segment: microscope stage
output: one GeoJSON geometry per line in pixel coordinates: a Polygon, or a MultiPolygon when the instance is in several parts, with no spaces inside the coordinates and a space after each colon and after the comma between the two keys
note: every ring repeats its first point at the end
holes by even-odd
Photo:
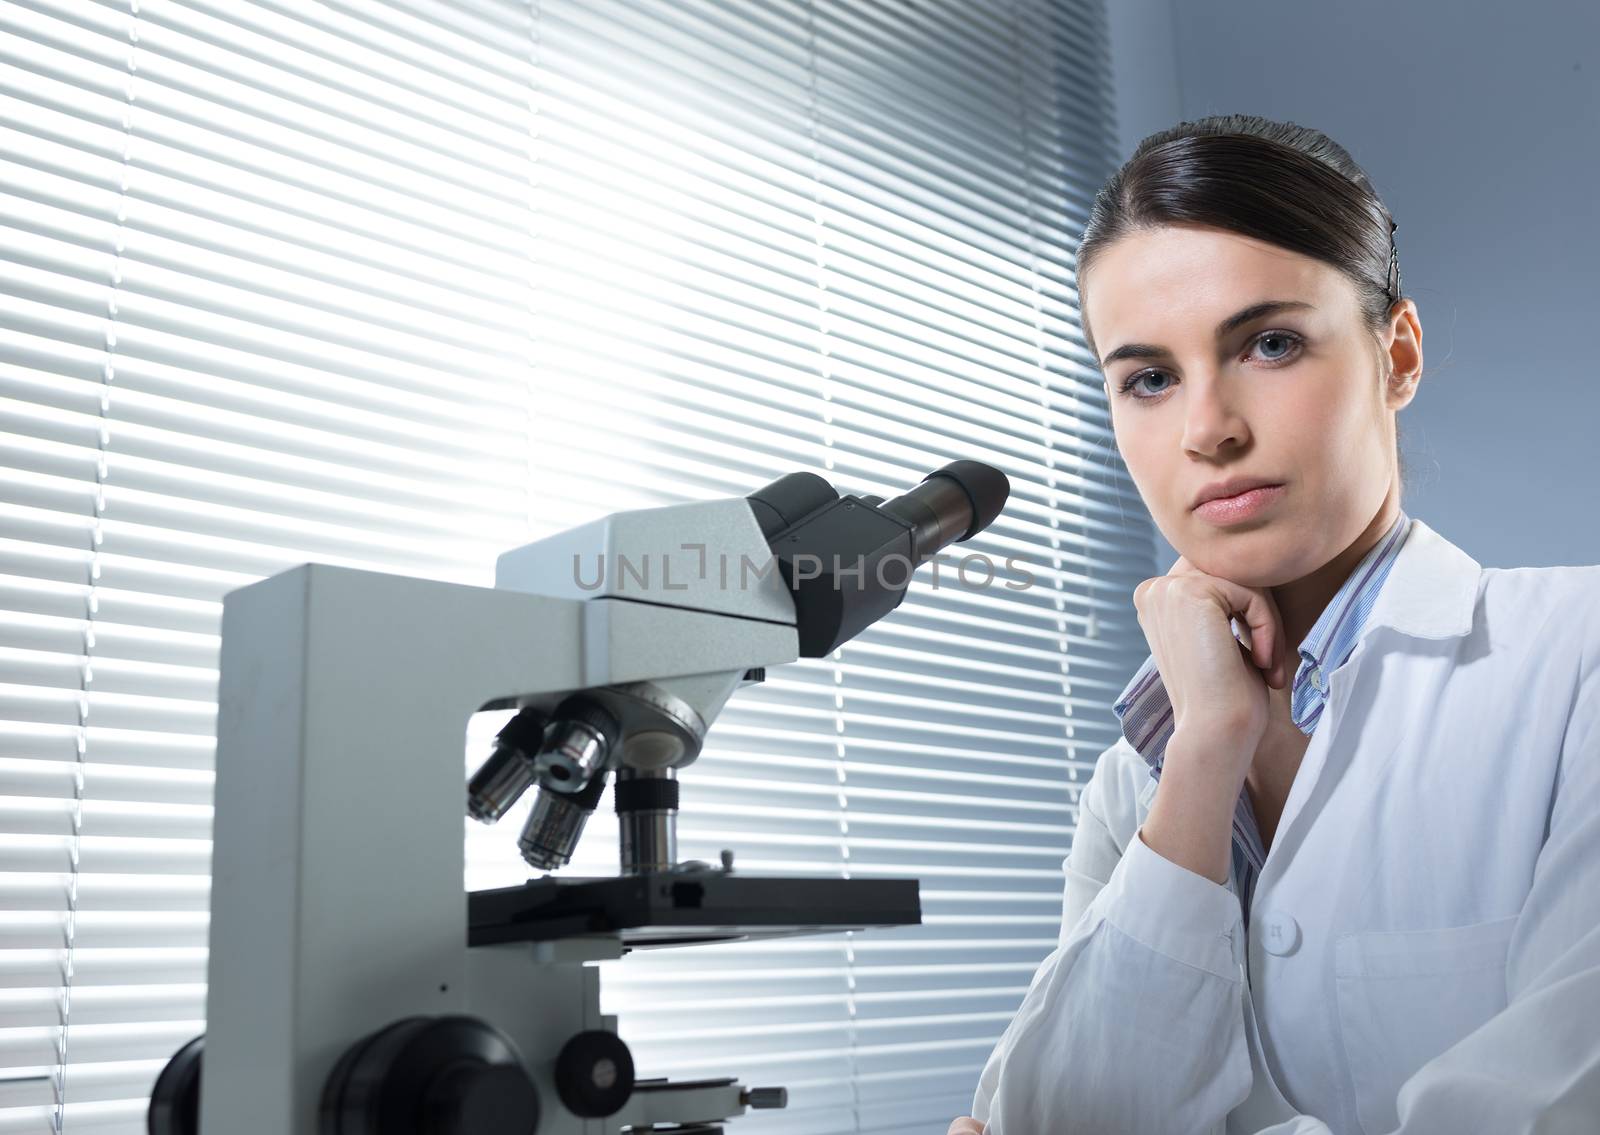
{"type": "Polygon", "coordinates": [[[625,949],[697,944],[921,924],[918,879],[854,879],[740,875],[708,869],[598,878],[563,878],[548,875],[517,886],[469,893],[468,945],[475,946],[524,941],[534,942],[597,934],[619,934],[625,949]]]}

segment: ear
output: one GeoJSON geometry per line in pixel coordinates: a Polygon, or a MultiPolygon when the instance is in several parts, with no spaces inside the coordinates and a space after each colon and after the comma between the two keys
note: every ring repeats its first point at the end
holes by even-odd
{"type": "Polygon", "coordinates": [[[1403,409],[1414,398],[1423,370],[1422,332],[1415,302],[1408,298],[1403,298],[1392,305],[1388,323],[1381,338],[1389,373],[1385,391],[1385,407],[1391,410],[1403,409]]]}

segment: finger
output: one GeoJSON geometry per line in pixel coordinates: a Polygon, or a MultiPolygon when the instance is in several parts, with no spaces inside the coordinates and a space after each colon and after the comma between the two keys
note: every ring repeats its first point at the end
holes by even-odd
{"type": "Polygon", "coordinates": [[[1263,671],[1270,681],[1275,679],[1275,688],[1283,688],[1285,682],[1284,678],[1290,654],[1289,645],[1278,607],[1270,592],[1262,588],[1259,593],[1261,604],[1270,628],[1270,646],[1267,665],[1263,671]]]}
{"type": "Polygon", "coordinates": [[[1298,664],[1298,644],[1289,641],[1283,623],[1282,617],[1275,600],[1268,591],[1267,597],[1272,606],[1277,627],[1278,657],[1275,668],[1278,680],[1277,688],[1284,689],[1291,683],[1298,664]]]}
{"type": "Polygon", "coordinates": [[[1242,602],[1241,594],[1257,594],[1266,605],[1270,616],[1264,632],[1260,624],[1245,620],[1249,629],[1247,643],[1243,642],[1253,665],[1263,672],[1264,680],[1281,688],[1287,683],[1282,674],[1287,653],[1281,621],[1275,602],[1265,589],[1248,588],[1217,576],[1211,576],[1192,565],[1185,556],[1180,556],[1168,571],[1167,576],[1196,575],[1212,579],[1223,585],[1228,595],[1230,624],[1240,609],[1232,605],[1242,602]]]}
{"type": "Polygon", "coordinates": [[[1219,592],[1219,598],[1227,609],[1230,617],[1242,620],[1246,627],[1252,661],[1267,677],[1278,669],[1283,635],[1280,616],[1275,603],[1265,589],[1246,587],[1218,577],[1209,577],[1219,592]]]}
{"type": "Polygon", "coordinates": [[[1269,686],[1277,689],[1283,651],[1283,636],[1275,626],[1273,636],[1272,647],[1266,664],[1262,669],[1264,679],[1269,686]]]}
{"type": "Polygon", "coordinates": [[[1252,591],[1245,617],[1251,627],[1253,638],[1259,637],[1262,662],[1260,667],[1264,675],[1271,673],[1277,664],[1282,635],[1275,609],[1261,592],[1252,591]]]}

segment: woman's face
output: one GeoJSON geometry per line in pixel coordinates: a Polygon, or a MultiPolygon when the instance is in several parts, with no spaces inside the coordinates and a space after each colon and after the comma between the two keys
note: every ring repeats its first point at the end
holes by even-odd
{"type": "Polygon", "coordinates": [[[1324,262],[1231,232],[1188,226],[1167,226],[1127,234],[1100,252],[1087,279],[1085,314],[1103,367],[1117,445],[1144,501],[1165,538],[1197,569],[1249,586],[1276,587],[1308,576],[1350,547],[1384,509],[1399,509],[1393,412],[1411,401],[1422,361],[1415,307],[1408,299],[1391,309],[1391,322],[1376,340],[1360,319],[1355,284],[1324,262]],[[1285,486],[1264,512],[1224,526],[1192,508],[1197,492],[1214,482],[1255,475],[1285,486]]]}

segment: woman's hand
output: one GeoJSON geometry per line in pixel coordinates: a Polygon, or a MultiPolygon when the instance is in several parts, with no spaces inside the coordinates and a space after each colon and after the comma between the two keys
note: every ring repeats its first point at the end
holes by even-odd
{"type": "Polygon", "coordinates": [[[1174,731],[1167,744],[1159,785],[1149,813],[1137,836],[1164,858],[1221,884],[1228,880],[1233,809],[1252,759],[1270,721],[1270,686],[1283,689],[1290,679],[1281,617],[1269,592],[1199,572],[1181,556],[1165,576],[1143,581],[1133,595],[1140,620],[1174,710],[1174,731]],[[1248,626],[1248,646],[1234,637],[1230,622],[1237,616],[1248,626]]]}
{"type": "Polygon", "coordinates": [[[983,1135],[987,1126],[971,1117],[957,1117],[948,1128],[947,1135],[983,1135]]]}
{"type": "Polygon", "coordinates": [[[1166,575],[1142,581],[1132,594],[1137,614],[1174,710],[1174,728],[1191,737],[1222,737],[1253,752],[1269,724],[1270,686],[1281,689],[1288,683],[1285,636],[1276,603],[1267,589],[1248,587],[1200,571],[1181,556],[1166,575]],[[1230,624],[1236,616],[1248,626],[1249,649],[1235,637],[1230,624]]]}

